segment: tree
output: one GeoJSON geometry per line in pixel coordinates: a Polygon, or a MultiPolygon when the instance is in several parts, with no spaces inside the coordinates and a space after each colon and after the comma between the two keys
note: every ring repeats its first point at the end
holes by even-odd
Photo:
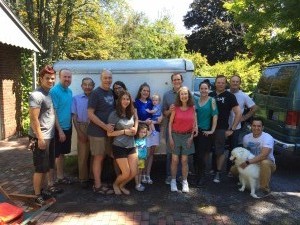
{"type": "Polygon", "coordinates": [[[254,91],[260,77],[261,66],[257,63],[254,63],[252,57],[251,59],[246,56],[239,56],[234,59],[230,61],[224,62],[220,62],[210,67],[206,67],[206,70],[200,75],[212,76],[216,76],[220,74],[226,75],[227,79],[229,79],[232,75],[237,74],[242,77],[242,82],[241,86],[242,90],[246,92],[250,92],[254,91]]]}
{"type": "Polygon", "coordinates": [[[299,0],[254,0],[250,1],[246,0],[230,0],[224,5],[228,10],[233,13],[235,20],[246,25],[248,28],[245,37],[245,41],[249,48],[253,51],[256,61],[265,61],[285,59],[292,59],[299,58],[300,40],[300,13],[299,15],[300,7],[299,0]]]}
{"type": "Polygon", "coordinates": [[[231,60],[239,53],[243,53],[247,51],[243,41],[244,30],[242,25],[235,23],[231,14],[229,14],[223,6],[223,0],[194,0],[190,6],[191,10],[184,16],[184,23],[187,28],[192,30],[192,34],[187,36],[187,49],[190,51],[200,52],[202,54],[207,56],[207,59],[210,64],[214,64],[219,61],[221,62],[231,60]]]}
{"type": "Polygon", "coordinates": [[[194,74],[197,76],[202,76],[209,67],[210,67],[205,56],[203,56],[199,53],[194,53],[195,52],[191,53],[186,53],[181,57],[189,59],[193,62],[195,68],[194,69],[194,74]]]}
{"type": "Polygon", "coordinates": [[[125,26],[123,32],[129,34],[125,40],[123,41],[127,42],[128,49],[130,56],[130,58],[134,59],[145,58],[178,58],[184,53],[186,41],[184,37],[179,35],[175,34],[175,27],[170,21],[168,17],[164,17],[157,20],[153,23],[149,23],[148,20],[143,20],[141,24],[137,25],[133,31],[130,25],[125,26]]]}
{"type": "Polygon", "coordinates": [[[39,59],[39,64],[43,64],[46,62],[51,62],[61,57],[63,52],[65,51],[72,25],[81,15],[82,11],[87,12],[92,9],[94,4],[100,4],[94,0],[76,0],[72,1],[66,0],[26,0],[24,5],[17,1],[11,0],[7,1],[12,5],[15,12],[19,15],[20,19],[40,42],[46,51],[42,53],[39,59]]]}

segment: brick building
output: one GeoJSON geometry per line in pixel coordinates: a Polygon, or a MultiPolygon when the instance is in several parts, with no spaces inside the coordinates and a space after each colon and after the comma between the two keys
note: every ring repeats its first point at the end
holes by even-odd
{"type": "Polygon", "coordinates": [[[0,77],[0,140],[8,138],[17,134],[21,127],[21,104],[20,87],[21,65],[21,54],[23,50],[32,51],[35,58],[35,53],[42,52],[43,48],[26,29],[3,1],[4,0],[0,0],[0,77]]]}

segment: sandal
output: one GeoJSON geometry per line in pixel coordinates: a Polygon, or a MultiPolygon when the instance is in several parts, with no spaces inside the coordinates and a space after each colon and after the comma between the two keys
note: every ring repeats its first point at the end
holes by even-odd
{"type": "Polygon", "coordinates": [[[61,179],[57,179],[56,182],[56,184],[68,184],[68,185],[73,183],[72,180],[66,177],[65,177],[61,179]]]}
{"type": "Polygon", "coordinates": [[[94,185],[93,188],[94,193],[97,193],[105,195],[110,195],[115,193],[114,190],[109,188],[105,187],[103,185],[101,186],[98,188],[97,189],[94,185]]]}
{"type": "Polygon", "coordinates": [[[47,200],[53,197],[53,194],[47,190],[43,190],[42,188],[41,193],[41,195],[44,200],[47,200]]]}
{"type": "Polygon", "coordinates": [[[59,194],[63,192],[64,190],[61,188],[53,186],[49,186],[51,187],[48,187],[48,192],[51,192],[49,193],[56,195],[54,194],[59,194]]]}

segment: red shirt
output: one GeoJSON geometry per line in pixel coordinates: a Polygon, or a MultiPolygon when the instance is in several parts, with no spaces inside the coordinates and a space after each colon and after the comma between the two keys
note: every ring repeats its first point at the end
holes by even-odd
{"type": "Polygon", "coordinates": [[[195,113],[194,106],[188,107],[188,109],[184,111],[178,107],[176,105],[175,110],[175,115],[172,126],[172,131],[180,133],[191,132],[193,132],[192,131],[194,127],[195,117],[195,113]]]}

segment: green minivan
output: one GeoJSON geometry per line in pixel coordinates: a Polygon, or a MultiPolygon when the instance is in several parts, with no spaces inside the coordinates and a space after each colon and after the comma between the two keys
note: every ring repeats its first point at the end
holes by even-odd
{"type": "Polygon", "coordinates": [[[265,68],[263,72],[253,96],[255,103],[260,107],[256,115],[265,118],[265,132],[269,133],[275,140],[275,144],[274,149],[276,153],[286,152],[288,151],[300,155],[300,61],[295,61],[291,62],[281,63],[271,65],[265,68]]]}

